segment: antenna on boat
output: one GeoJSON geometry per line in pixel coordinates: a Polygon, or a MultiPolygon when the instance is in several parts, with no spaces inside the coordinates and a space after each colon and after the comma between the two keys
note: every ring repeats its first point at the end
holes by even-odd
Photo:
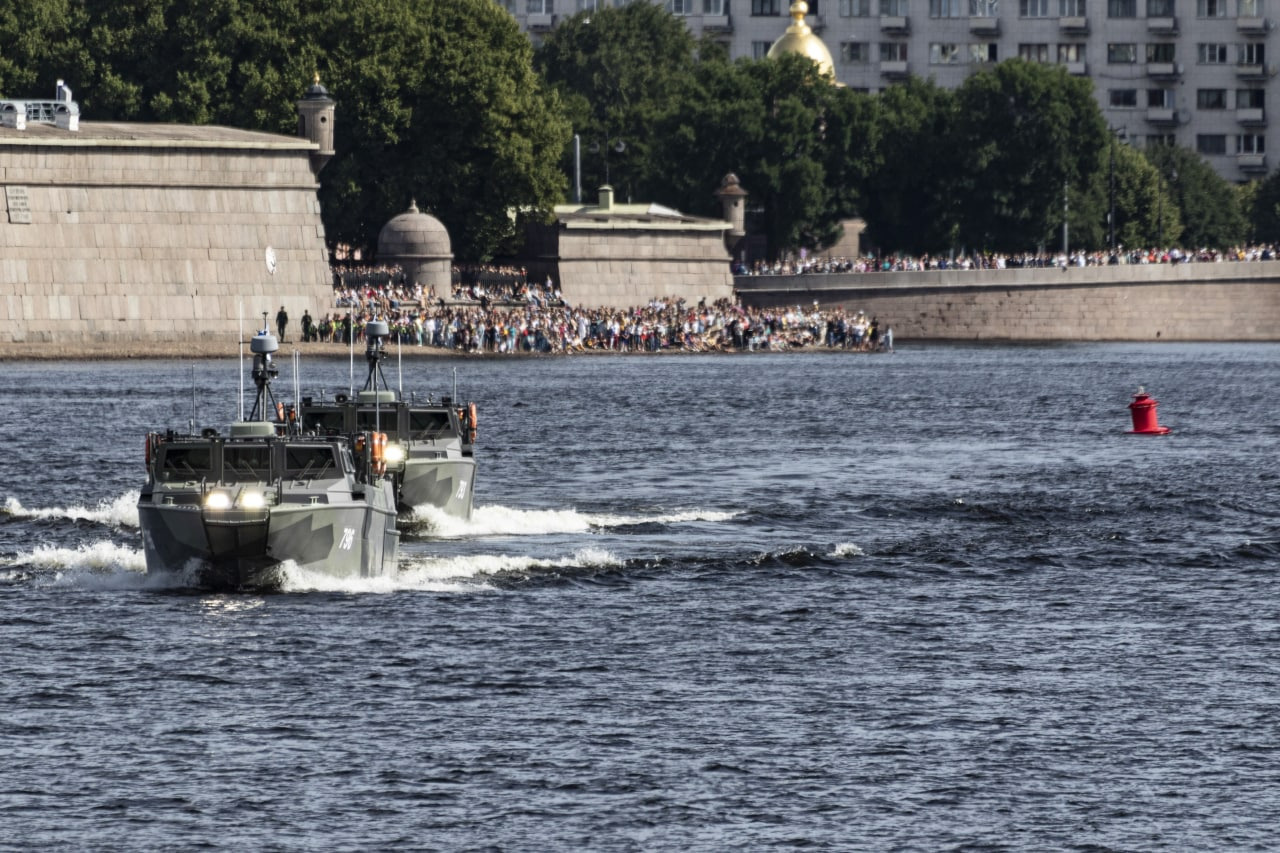
{"type": "Polygon", "coordinates": [[[252,338],[250,348],[254,356],[252,375],[257,389],[254,406],[249,420],[270,420],[269,414],[275,407],[275,399],[270,383],[278,374],[278,369],[273,362],[273,355],[279,348],[276,338],[270,334],[267,324],[267,313],[263,311],[263,329],[252,338]]]}
{"type": "Polygon", "coordinates": [[[458,401],[457,386],[457,370],[456,365],[453,369],[453,399],[458,401]]]}
{"type": "Polygon", "coordinates": [[[243,299],[239,303],[238,341],[239,349],[239,394],[238,401],[237,420],[243,422],[244,420],[244,344],[243,333],[244,323],[244,308],[243,299]]]}
{"type": "Polygon", "coordinates": [[[195,364],[191,363],[191,381],[192,403],[192,412],[188,432],[190,434],[194,434],[194,425],[196,421],[197,405],[197,399],[195,381],[195,364]]]}

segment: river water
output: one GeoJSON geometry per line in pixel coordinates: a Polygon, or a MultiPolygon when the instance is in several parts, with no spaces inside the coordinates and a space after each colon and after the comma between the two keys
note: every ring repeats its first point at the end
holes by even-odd
{"type": "MultiPolygon", "coordinates": [[[[5,455],[0,460],[0,845],[6,849],[981,850],[1274,849],[1280,841],[1280,519],[1278,478],[1280,345],[904,346],[891,355],[808,354],[405,361],[405,391],[457,388],[480,405],[480,468],[472,523],[419,514],[409,523],[396,582],[333,582],[293,573],[283,594],[203,595],[144,575],[135,508],[146,430],[197,423],[226,423],[236,411],[237,361],[6,363],[0,387],[5,455]],[[1140,384],[1157,397],[1168,437],[1131,436],[1128,404],[1140,384]]],[[[346,390],[351,369],[345,360],[303,360],[302,389],[346,390]]],[[[293,385],[287,359],[278,386],[293,385]]]]}

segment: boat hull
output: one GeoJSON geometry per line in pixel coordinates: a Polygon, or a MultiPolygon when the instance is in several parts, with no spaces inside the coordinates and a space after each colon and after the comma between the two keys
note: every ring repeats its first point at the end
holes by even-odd
{"type": "Polygon", "coordinates": [[[258,510],[211,510],[201,506],[139,503],[139,518],[148,573],[192,573],[192,577],[200,588],[235,591],[277,589],[282,579],[279,568],[286,559],[303,570],[340,578],[365,578],[395,575],[400,535],[395,524],[394,496],[389,482],[379,486],[380,498],[374,502],[352,501],[347,503],[282,505],[258,510]]]}
{"type": "Polygon", "coordinates": [[[472,513],[476,464],[474,458],[444,458],[414,459],[412,446],[398,485],[398,497],[399,509],[403,512],[412,511],[415,507],[430,506],[435,507],[453,516],[469,520],[472,513]]]}

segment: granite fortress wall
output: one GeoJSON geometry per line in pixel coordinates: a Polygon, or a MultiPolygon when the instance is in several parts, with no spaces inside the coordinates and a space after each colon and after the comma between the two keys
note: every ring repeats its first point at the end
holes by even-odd
{"type": "Polygon", "coordinates": [[[656,297],[682,298],[692,305],[704,298],[709,302],[732,297],[732,278],[721,231],[666,231],[650,232],[620,228],[600,231],[564,230],[560,236],[559,278],[566,300],[575,305],[624,308],[644,305],[656,297]]]}
{"type": "Polygon", "coordinates": [[[987,341],[1280,341],[1280,261],[1014,270],[736,277],[735,288],[744,305],[763,307],[814,303],[864,311],[893,327],[896,339],[987,341]]]}
{"type": "Polygon", "coordinates": [[[224,128],[82,122],[77,133],[47,125],[29,124],[26,129],[0,128],[0,343],[52,343],[72,350],[76,345],[181,342],[196,338],[235,341],[257,327],[265,310],[274,329],[274,313],[284,304],[295,332],[304,309],[322,313],[333,304],[332,286],[311,156],[319,147],[305,139],[224,128]]]}

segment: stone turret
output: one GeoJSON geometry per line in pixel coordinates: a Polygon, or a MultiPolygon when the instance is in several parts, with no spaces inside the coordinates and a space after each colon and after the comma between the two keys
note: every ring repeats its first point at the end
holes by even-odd
{"type": "Polygon", "coordinates": [[[449,294],[451,289],[452,257],[450,237],[443,223],[431,215],[421,212],[415,203],[411,202],[409,209],[393,218],[381,229],[378,240],[377,255],[378,262],[399,265],[403,268],[408,284],[419,283],[426,289],[434,288],[436,294],[449,294]]]}
{"type": "Polygon", "coordinates": [[[722,207],[722,218],[730,224],[730,229],[724,233],[725,246],[733,256],[738,254],[736,250],[746,234],[745,227],[745,203],[748,193],[741,187],[738,176],[731,172],[724,176],[718,189],[714,194],[720,200],[722,207]]]}
{"type": "Polygon", "coordinates": [[[313,173],[317,175],[334,155],[334,128],[335,102],[321,84],[317,72],[312,85],[308,87],[302,99],[296,102],[299,116],[298,135],[318,145],[320,150],[311,154],[311,164],[313,173]]]}

